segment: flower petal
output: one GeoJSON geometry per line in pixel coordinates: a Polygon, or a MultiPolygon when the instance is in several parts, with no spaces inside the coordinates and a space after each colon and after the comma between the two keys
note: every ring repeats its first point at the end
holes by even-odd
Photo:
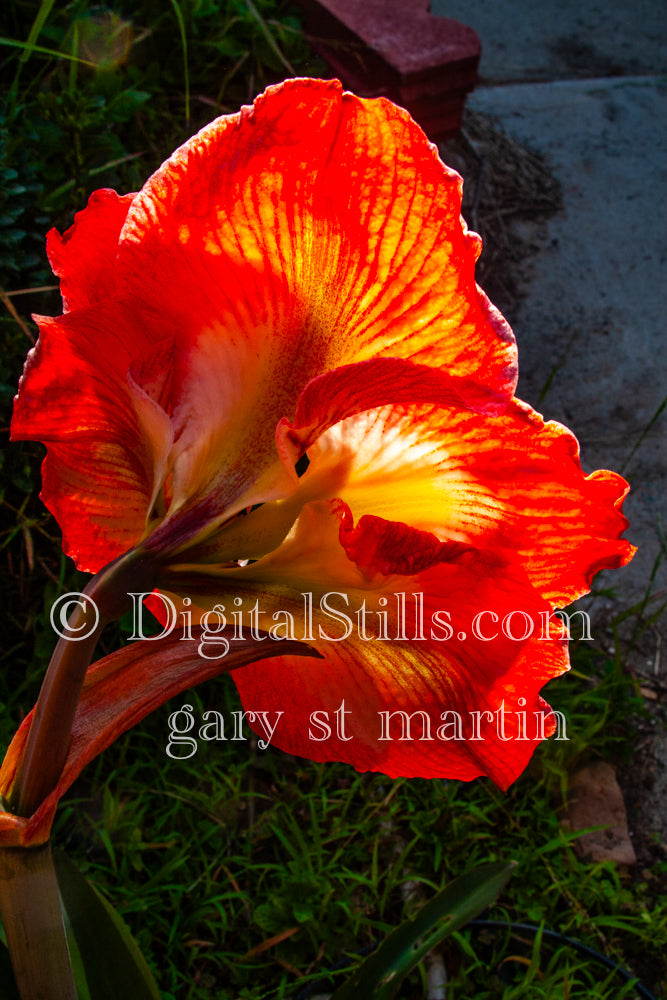
{"type": "MultiPolygon", "coordinates": [[[[187,143],[153,176],[133,202],[120,241],[115,279],[123,294],[157,308],[178,329],[181,375],[173,415],[182,475],[175,480],[174,500],[201,492],[215,477],[229,479],[230,455],[251,455],[256,469],[275,458],[273,432],[281,417],[293,418],[301,390],[312,379],[338,367],[382,355],[440,368],[497,406],[511,395],[516,375],[515,345],[509,328],[474,284],[474,267],[480,240],[466,231],[460,216],[460,177],[440,163],[435,150],[405,112],[384,100],[364,101],[342,91],[338,81],[291,80],[268,91],[238,115],[218,119],[187,143]]],[[[241,475],[232,462],[232,479],[241,475]]]]}
{"type": "MultiPolygon", "coordinates": [[[[266,574],[251,566],[246,577],[261,576],[254,591],[262,621],[287,622],[286,611],[294,618],[296,638],[304,638],[322,654],[321,661],[279,656],[233,674],[245,705],[258,696],[285,713],[283,726],[273,741],[283,749],[317,760],[343,760],[362,770],[378,770],[391,776],[472,778],[485,773],[504,789],[522,772],[538,742],[553,731],[553,718],[538,693],[543,684],[567,669],[567,650],[559,627],[549,625],[551,609],[516,568],[510,567],[491,555],[431,541],[405,526],[365,518],[353,529],[345,511],[338,512],[350,555],[361,553],[363,570],[353,586],[354,567],[328,561],[329,545],[321,543],[327,528],[323,507],[301,543],[301,553],[292,545],[289,555],[301,592],[268,589],[266,574]],[[389,553],[393,566],[418,568],[438,554],[447,559],[411,575],[382,575],[381,566],[389,553]],[[413,716],[413,738],[401,738],[401,713],[413,716]],[[382,723],[383,713],[392,712],[391,735],[383,737],[382,723]],[[342,705],[346,716],[346,733],[335,732],[342,705]],[[325,740],[323,724],[332,725],[325,740]],[[309,622],[307,610],[309,601],[313,609],[309,622]],[[415,555],[414,541],[422,542],[415,555]],[[428,740],[421,726],[431,731],[428,740]]],[[[240,584],[231,591],[243,599],[251,596],[240,584]]]]}
{"type": "MultiPolygon", "coordinates": [[[[192,640],[183,636],[144,641],[130,645],[100,660],[89,668],[73,724],[71,742],[66,762],[59,783],[31,817],[24,818],[0,811],[0,846],[35,846],[47,840],[58,802],[86,765],[124,733],[165,702],[179,693],[203,681],[267,655],[259,642],[248,641],[240,642],[229,637],[229,648],[224,658],[206,658],[201,652],[201,633],[194,628],[192,640]]],[[[18,772],[32,717],[32,711],[24,720],[13,740],[0,770],[0,794],[8,799],[18,772]]],[[[301,650],[308,655],[308,647],[290,643],[290,653],[298,660],[301,650]]]]}
{"type": "Polygon", "coordinates": [[[589,590],[592,577],[599,569],[625,565],[635,549],[620,536],[628,524],[620,509],[629,487],[615,472],[599,471],[586,478],[581,470],[578,445],[572,433],[556,422],[547,422],[527,405],[514,399],[504,414],[490,418],[458,408],[386,408],[358,415],[332,428],[309,448],[310,467],[300,483],[300,491],[307,491],[315,477],[332,480],[337,469],[336,495],[349,504],[354,516],[371,515],[406,523],[439,537],[494,551],[505,560],[522,566],[532,583],[551,603],[562,607],[589,590]]]}
{"type": "MultiPolygon", "coordinates": [[[[305,641],[322,655],[322,661],[277,656],[233,675],[246,706],[257,694],[286,715],[276,746],[318,760],[345,760],[361,770],[379,770],[392,776],[455,777],[469,779],[483,773],[505,788],[526,765],[537,741],[520,738],[518,711],[548,712],[537,694],[546,681],[567,669],[567,651],[560,626],[550,624],[551,607],[534,589],[519,566],[507,564],[490,552],[474,551],[401,524],[368,517],[354,526],[344,503],[309,502],[288,537],[276,551],[243,568],[175,567],[170,583],[175,593],[194,597],[199,607],[233,610],[239,621],[268,631],[267,645],[286,637],[305,641]],[[458,712],[464,728],[455,740],[380,741],[381,711],[427,712],[434,732],[454,716],[440,720],[442,712],[458,712]],[[308,735],[311,712],[327,712],[331,721],[343,700],[351,714],[347,739],[331,737],[321,743],[308,735]],[[478,718],[483,736],[473,739],[474,714],[481,711],[494,716],[478,718]],[[498,735],[499,714],[509,713],[504,736],[498,735]],[[502,629],[509,615],[509,635],[502,629]]],[[[545,719],[541,738],[550,733],[552,724],[545,719]]]]}
{"type": "Polygon", "coordinates": [[[135,194],[120,196],[111,189],[100,189],[92,194],[86,208],[75,215],[74,223],[62,236],[53,228],[47,236],[47,253],[54,274],[59,277],[64,311],[83,308],[96,302],[110,298],[115,294],[114,262],[120,233],[135,194]]]}
{"type": "Polygon", "coordinates": [[[52,232],[48,242],[54,270],[61,276],[66,318],[42,322],[43,337],[65,345],[62,354],[40,345],[25,371],[13,424],[14,437],[40,438],[52,444],[46,470],[50,506],[59,511],[69,552],[86,568],[95,569],[155,527],[149,543],[169,552],[199,542],[246,508],[291,497],[299,482],[293,467],[305,445],[331,422],[389,400],[450,402],[490,412],[503,407],[515,384],[516,352],[511,331],[474,283],[474,267],[481,241],[461,221],[461,178],[446,167],[407,113],[384,100],[366,101],[344,93],[337,81],[293,80],[269,90],[238,115],[217,120],[179,149],[136,196],[99,191],[63,237],[52,232]],[[104,465],[88,497],[78,465],[104,465]],[[68,453],[65,445],[85,426],[86,440],[68,453]],[[119,523],[119,498],[130,512],[126,526],[119,523]],[[111,493],[114,469],[121,483],[122,498],[111,493]],[[128,406],[130,412],[114,417],[111,410],[128,406]],[[35,421],[40,395],[47,404],[35,421]],[[69,396],[72,415],[62,417],[69,396]]]}
{"type": "Polygon", "coordinates": [[[441,562],[451,562],[470,548],[456,542],[441,542],[433,534],[399,523],[386,521],[371,515],[363,515],[355,527],[349,507],[340,501],[333,508],[338,510],[341,521],[339,536],[341,544],[347,556],[370,582],[380,574],[386,576],[398,574],[413,575],[441,562]]]}
{"type": "Polygon", "coordinates": [[[294,464],[329,427],[359,413],[390,404],[396,407],[408,404],[429,403],[439,407],[450,406],[482,413],[495,414],[504,411],[508,400],[501,394],[494,394],[487,387],[478,385],[474,378],[452,375],[449,371],[396,358],[377,358],[342,366],[312,379],[300,395],[293,424],[284,417],[277,426],[276,443],[279,453],[294,464]]]}
{"type": "Polygon", "coordinates": [[[11,438],[43,441],[49,450],[43,466],[42,499],[55,515],[63,531],[65,551],[75,558],[80,569],[93,572],[135,544],[145,532],[156,493],[164,476],[172,438],[171,423],[161,407],[129,376],[133,358],[155,350],[146,331],[152,328],[144,310],[124,310],[116,303],[112,309],[95,306],[70,313],[56,319],[39,317],[40,339],[28,358],[15,402],[11,438]]]}

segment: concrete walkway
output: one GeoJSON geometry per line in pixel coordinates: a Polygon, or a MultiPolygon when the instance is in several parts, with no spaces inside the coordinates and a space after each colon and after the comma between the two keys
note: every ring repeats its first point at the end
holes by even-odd
{"type": "MultiPolygon", "coordinates": [[[[432,0],[432,13],[459,19],[475,29],[482,39],[481,81],[466,106],[494,117],[510,136],[544,156],[562,187],[563,209],[544,225],[540,248],[532,262],[525,296],[513,323],[519,345],[520,377],[518,394],[546,415],[570,425],[581,442],[584,467],[621,470],[633,487],[625,508],[632,525],[628,536],[640,549],[630,567],[601,576],[602,584],[617,591],[616,612],[642,597],[660,550],[659,525],[667,532],[667,410],[637,444],[667,395],[665,263],[667,256],[667,139],[665,129],[667,82],[661,75],[667,65],[667,9],[651,0],[611,0],[601,3],[554,0],[538,5],[529,0],[432,0]]],[[[654,584],[654,590],[667,588],[667,555],[654,584]]],[[[662,618],[663,664],[667,658],[667,614],[662,618]]],[[[646,650],[649,660],[660,647],[656,634],[652,649],[646,650]]],[[[598,605],[601,619],[613,609],[598,605]]]]}
{"type": "Polygon", "coordinates": [[[655,0],[546,0],[540,3],[529,0],[431,0],[431,13],[459,20],[473,28],[482,40],[480,75],[484,85],[512,82],[539,81],[588,77],[652,75],[663,72],[667,64],[667,9],[655,0]]]}

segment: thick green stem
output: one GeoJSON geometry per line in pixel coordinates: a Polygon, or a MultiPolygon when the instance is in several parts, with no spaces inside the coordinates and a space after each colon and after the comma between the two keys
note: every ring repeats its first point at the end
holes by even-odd
{"type": "Polygon", "coordinates": [[[71,968],[55,871],[49,843],[35,848],[0,848],[0,913],[5,930],[16,981],[22,1000],[78,1000],[71,968]]]}

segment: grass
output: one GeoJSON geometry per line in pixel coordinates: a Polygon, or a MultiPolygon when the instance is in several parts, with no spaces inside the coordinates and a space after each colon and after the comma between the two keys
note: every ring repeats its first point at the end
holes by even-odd
{"type": "MultiPolygon", "coordinates": [[[[667,860],[657,844],[644,850],[643,866],[630,875],[612,864],[581,861],[558,816],[571,768],[593,758],[627,762],[644,705],[626,668],[627,647],[612,629],[613,654],[575,644],[572,675],[549,686],[548,699],[567,717],[569,741],[545,743],[527,771],[505,795],[483,780],[469,784],[360,775],[343,765],[318,765],[246,743],[202,743],[191,760],[171,760],[165,753],[169,715],[184,703],[183,695],[145,720],[91,765],[60,806],[53,837],[121,911],[153,968],[165,1000],[302,1000],[343,976],[342,961],[354,962],[416,905],[477,861],[515,859],[520,867],[488,919],[534,925],[536,932],[477,925],[457,934],[444,951],[451,1000],[634,997],[632,985],[549,931],[577,940],[639,974],[656,992],[667,982],[667,860]]],[[[50,225],[66,226],[95,186],[134,190],[176,145],[216,114],[233,110],[287,72],[318,73],[293,12],[273,0],[117,1],[112,13],[81,0],[69,4],[7,0],[0,15],[5,58],[0,123],[0,286],[6,294],[0,325],[0,427],[6,436],[18,374],[35,332],[29,311],[59,311],[43,252],[43,234],[50,225]],[[179,52],[172,61],[160,57],[164,51],[179,52]]],[[[4,744],[35,699],[53,644],[48,609],[59,592],[81,589],[82,579],[61,554],[58,530],[38,500],[41,447],[18,443],[2,452],[0,550],[4,640],[0,658],[1,737],[4,744]]],[[[227,716],[239,706],[231,679],[221,678],[186,696],[197,712],[213,707],[227,716]]],[[[617,632],[629,618],[634,644],[659,609],[648,598],[611,623],[617,632]]],[[[405,986],[403,1000],[425,997],[424,971],[405,986]]],[[[118,630],[104,640],[108,650],[123,639],[118,630]]]]}
{"type": "MultiPolygon", "coordinates": [[[[169,714],[184,704],[182,695],[123,738],[96,763],[61,807],[54,835],[121,910],[155,969],[166,998],[296,997],[306,984],[387,933],[408,911],[462,871],[482,861],[515,859],[519,866],[492,918],[536,925],[568,935],[635,971],[658,969],[667,945],[667,899],[655,893],[666,866],[661,862],[633,883],[614,864],[581,862],[558,818],[559,791],[569,768],[591,755],[621,754],[629,746],[628,707],[640,711],[626,673],[603,659],[594,686],[588,661],[565,683],[553,685],[547,696],[568,718],[572,740],[544,744],[525,775],[505,795],[485,780],[471,783],[388,779],[379,775],[360,775],[341,765],[317,765],[248,743],[200,743],[196,757],[172,761],[165,754],[169,714]]],[[[457,935],[444,957],[452,982],[450,997],[628,997],[622,980],[561,942],[522,935],[510,942],[506,932],[475,927],[457,935]]],[[[196,714],[213,707],[227,716],[239,707],[230,678],[221,678],[187,695],[196,714]]],[[[417,981],[404,996],[424,996],[417,981]]]]}

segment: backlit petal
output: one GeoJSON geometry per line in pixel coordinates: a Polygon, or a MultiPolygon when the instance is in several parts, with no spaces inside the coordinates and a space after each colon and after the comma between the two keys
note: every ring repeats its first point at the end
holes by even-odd
{"type": "Polygon", "coordinates": [[[83,308],[96,302],[113,297],[115,293],[114,260],[117,250],[118,238],[135,194],[120,196],[110,189],[101,189],[92,194],[86,208],[75,215],[75,222],[62,236],[53,228],[47,236],[47,252],[54,274],[59,277],[64,311],[83,308]]]}
{"type": "Polygon", "coordinates": [[[392,776],[451,777],[469,779],[485,773],[504,788],[523,770],[538,741],[553,730],[553,720],[537,692],[547,681],[567,669],[567,651],[557,626],[549,627],[551,609],[516,568],[504,564],[493,555],[445,546],[408,527],[369,519],[352,528],[347,511],[309,505],[292,537],[284,543],[285,572],[277,576],[278,553],[236,574],[225,592],[218,581],[217,594],[230,610],[248,612],[254,606],[260,628],[268,629],[272,620],[276,647],[292,621],[295,639],[305,639],[322,654],[322,661],[278,656],[233,674],[245,705],[258,698],[286,714],[273,742],[288,751],[318,760],[344,760],[361,770],[377,770],[392,776]],[[412,739],[381,739],[382,712],[427,713],[432,738],[422,740],[423,717],[415,716],[412,739]],[[395,567],[417,570],[410,575],[383,575],[383,560],[388,557],[395,567]],[[336,736],[336,714],[344,701],[346,735],[336,736]],[[439,727],[459,717],[461,727],[438,739],[439,727]],[[314,722],[330,721],[332,732],[320,741],[323,729],[313,725],[313,712],[321,712],[314,722]],[[341,527],[349,545],[346,557],[334,544],[341,527]],[[347,557],[361,554],[360,567],[347,557]],[[419,570],[439,556],[444,560],[419,570]],[[530,723],[522,726],[524,710],[530,723]]]}
{"type": "MultiPolygon", "coordinates": [[[[124,296],[136,297],[160,310],[178,330],[179,386],[173,412],[176,460],[175,504],[219,482],[238,483],[245,475],[237,456],[252,456],[256,474],[275,459],[273,433],[280,418],[292,419],[302,389],[309,381],[338,367],[384,355],[444,369],[475,396],[498,408],[511,393],[516,373],[514,341],[508,327],[474,284],[474,265],[480,242],[464,228],[460,216],[460,178],[441,164],[434,149],[405,112],[384,101],[364,101],[343,92],[336,81],[292,80],[268,91],[238,115],[219,119],[187,143],[155,174],[133,202],[120,240],[116,278],[124,296]]],[[[220,499],[229,503],[233,486],[229,485],[220,499]]],[[[284,483],[268,489],[287,491],[284,483]]]]}
{"type": "Polygon", "coordinates": [[[395,406],[430,403],[440,407],[451,406],[482,413],[495,414],[505,409],[507,401],[502,395],[494,394],[471,378],[453,375],[447,370],[395,358],[377,358],[342,366],[311,380],[300,395],[293,423],[284,417],[277,428],[276,441],[279,453],[294,462],[310,447],[325,430],[350,416],[388,404],[395,406]]]}
{"type": "Polygon", "coordinates": [[[492,419],[458,408],[386,408],[356,416],[333,427],[309,449],[310,466],[299,487],[305,492],[316,475],[324,481],[326,469],[332,482],[337,469],[336,494],[349,504],[355,518],[372,515],[409,524],[446,539],[489,550],[523,567],[533,585],[554,605],[563,606],[589,590],[592,576],[601,568],[617,567],[629,561],[635,549],[620,537],[628,523],[619,510],[628,488],[622,477],[604,470],[587,477],[582,473],[576,438],[560,424],[547,422],[527,405],[514,400],[505,413],[492,419]]]}
{"type": "Polygon", "coordinates": [[[150,534],[147,546],[170,552],[202,541],[247,507],[290,498],[298,486],[294,466],[311,440],[340,418],[387,402],[425,400],[493,412],[503,409],[516,379],[516,349],[510,329],[473,281],[480,242],[460,217],[461,183],[405,112],[384,100],[366,101],[344,93],[336,81],[292,80],[269,90],[239,114],[216,120],[177,151],[136,196],[99,191],[63,237],[51,232],[48,249],[73,323],[58,334],[67,344],[63,359],[40,347],[26,369],[13,426],[14,437],[40,437],[53,446],[45,469],[51,495],[61,478],[60,502],[48,500],[62,518],[68,551],[86,568],[96,569],[130,542],[150,534]],[[117,381],[116,405],[132,412],[109,417],[110,431],[66,458],[66,444],[83,424],[91,434],[100,406],[93,402],[86,417],[90,385],[110,376],[117,381]],[[60,423],[62,406],[45,406],[36,424],[31,400],[41,395],[50,402],[70,397],[75,415],[60,423]],[[88,497],[76,466],[86,457],[104,466],[88,497]],[[124,527],[103,512],[120,499],[129,513],[124,527]],[[117,469],[123,497],[111,495],[112,470],[117,469]],[[117,438],[122,425],[120,451],[110,457],[108,442],[117,438]],[[75,514],[67,522],[67,489],[75,514]],[[81,532],[72,524],[84,516],[81,532]]]}
{"type": "Polygon", "coordinates": [[[57,319],[39,318],[40,338],[28,359],[15,404],[11,438],[42,440],[48,447],[44,463],[42,498],[57,518],[63,532],[65,551],[75,557],[80,569],[94,571],[135,544],[145,532],[155,497],[164,477],[172,438],[171,425],[165,412],[131,376],[133,358],[154,350],[146,331],[151,329],[150,317],[138,309],[124,311],[116,304],[113,309],[96,306],[68,313],[57,319]]]}

